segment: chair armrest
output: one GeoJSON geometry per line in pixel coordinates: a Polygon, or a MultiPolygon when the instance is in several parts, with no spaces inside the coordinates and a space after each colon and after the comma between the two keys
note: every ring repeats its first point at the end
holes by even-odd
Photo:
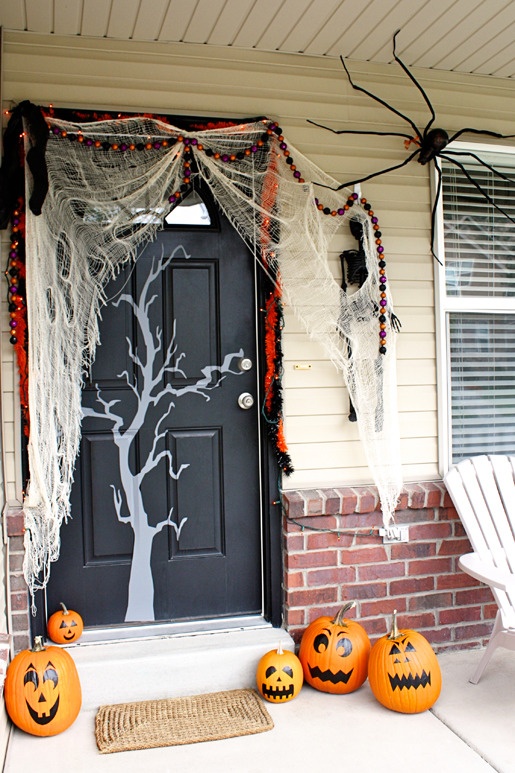
{"type": "Polygon", "coordinates": [[[515,577],[513,573],[499,569],[491,564],[479,558],[478,553],[470,553],[462,555],[459,559],[459,565],[462,570],[476,579],[488,585],[503,591],[515,591],[515,577]]]}

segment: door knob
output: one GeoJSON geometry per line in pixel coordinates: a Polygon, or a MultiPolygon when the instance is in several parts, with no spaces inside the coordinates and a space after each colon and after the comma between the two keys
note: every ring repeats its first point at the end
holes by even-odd
{"type": "Polygon", "coordinates": [[[244,372],[249,371],[252,369],[253,365],[252,360],[248,358],[245,357],[239,360],[238,366],[240,370],[240,371],[244,372]]]}
{"type": "Polygon", "coordinates": [[[249,410],[254,404],[254,398],[249,392],[244,392],[239,395],[238,400],[238,404],[241,409],[245,410],[249,410]]]}

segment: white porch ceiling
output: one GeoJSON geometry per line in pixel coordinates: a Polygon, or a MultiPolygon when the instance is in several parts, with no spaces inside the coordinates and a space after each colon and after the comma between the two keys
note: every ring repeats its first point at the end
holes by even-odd
{"type": "Polygon", "coordinates": [[[165,43],[180,42],[329,57],[345,56],[350,59],[380,63],[392,61],[392,34],[400,27],[397,52],[408,66],[511,78],[515,77],[515,0],[0,0],[0,24],[4,29],[49,34],[165,43]]]}

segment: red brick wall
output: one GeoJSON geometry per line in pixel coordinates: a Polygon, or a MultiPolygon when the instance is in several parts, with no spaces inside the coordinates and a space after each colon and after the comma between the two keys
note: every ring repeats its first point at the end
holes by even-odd
{"type": "MultiPolygon", "coordinates": [[[[442,483],[408,484],[402,494],[395,523],[409,525],[409,543],[385,544],[377,532],[382,523],[377,494],[373,487],[293,491],[283,493],[284,515],[284,624],[297,641],[310,621],[323,614],[333,614],[348,600],[356,600],[356,608],[348,614],[360,620],[373,640],[387,631],[393,609],[398,609],[399,626],[416,628],[430,640],[436,650],[470,648],[485,644],[490,635],[496,610],[490,590],[463,573],[457,566],[458,557],[471,549],[456,513],[442,483]]],[[[9,542],[11,627],[14,652],[24,649],[30,645],[30,615],[28,594],[22,571],[23,555],[23,513],[18,510],[8,514],[7,523],[9,542]]]]}
{"type": "Polygon", "coordinates": [[[8,511],[7,518],[8,551],[9,561],[9,581],[10,628],[13,644],[13,651],[16,653],[32,645],[30,629],[29,595],[23,572],[24,546],[24,517],[22,509],[8,511]]]}
{"type": "Polygon", "coordinates": [[[284,603],[285,627],[298,642],[307,624],[321,615],[333,615],[346,601],[355,600],[356,606],[348,615],[361,621],[372,641],[388,631],[393,609],[397,609],[399,627],[415,628],[425,635],[437,651],[477,647],[485,644],[489,637],[497,609],[490,590],[465,574],[458,567],[459,556],[472,550],[443,483],[408,484],[402,494],[395,518],[396,524],[409,526],[409,542],[385,545],[377,530],[383,525],[377,495],[373,487],[292,491],[283,492],[284,522],[284,603]]]}

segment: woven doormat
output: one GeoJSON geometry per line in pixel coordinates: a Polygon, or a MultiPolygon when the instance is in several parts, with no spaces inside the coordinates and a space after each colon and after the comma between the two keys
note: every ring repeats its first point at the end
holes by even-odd
{"type": "Polygon", "coordinates": [[[240,689],[194,696],[102,706],[96,715],[95,730],[97,746],[101,753],[108,753],[211,741],[263,732],[273,728],[273,722],[257,692],[251,689],[240,689]]]}

